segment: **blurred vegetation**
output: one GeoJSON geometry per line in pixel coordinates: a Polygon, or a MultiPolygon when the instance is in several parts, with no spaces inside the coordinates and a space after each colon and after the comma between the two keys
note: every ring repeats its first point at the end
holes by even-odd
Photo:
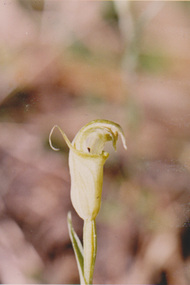
{"type": "Polygon", "coordinates": [[[30,0],[26,1],[22,0],[17,0],[18,2],[22,7],[30,12],[32,10],[39,12],[42,12],[44,9],[44,0],[30,0]]]}
{"type": "MultiPolygon", "coordinates": [[[[189,140],[190,128],[189,120],[190,100],[189,68],[190,64],[189,48],[190,47],[188,2],[105,1],[70,1],[32,0],[22,1],[6,0],[0,3],[0,179],[1,183],[0,202],[0,283],[40,284],[47,283],[79,283],[78,273],[68,233],[66,219],[68,210],[72,210],[70,199],[70,179],[68,169],[68,150],[59,133],[55,132],[52,139],[54,146],[59,148],[60,152],[54,153],[49,147],[48,138],[51,128],[57,123],[65,132],[71,141],[79,129],[89,121],[98,118],[111,120],[120,123],[126,136],[128,151],[124,152],[119,141],[116,155],[108,144],[107,151],[112,152],[105,166],[102,207],[98,217],[98,251],[94,283],[102,284],[190,284],[190,235],[189,231],[190,211],[189,197],[190,177],[190,144],[189,140]]],[[[81,238],[82,223],[73,210],[74,227],[81,238]]]]}

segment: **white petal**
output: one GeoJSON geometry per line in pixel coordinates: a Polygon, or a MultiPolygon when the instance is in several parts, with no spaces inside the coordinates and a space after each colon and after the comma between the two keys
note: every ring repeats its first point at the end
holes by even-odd
{"type": "Polygon", "coordinates": [[[97,215],[99,211],[101,203],[101,199],[103,178],[103,167],[108,155],[92,156],[87,154],[87,155],[80,154],[77,152],[71,149],[69,155],[69,163],[71,179],[71,197],[72,203],[75,209],[79,215],[82,219],[94,219],[97,215]]]}

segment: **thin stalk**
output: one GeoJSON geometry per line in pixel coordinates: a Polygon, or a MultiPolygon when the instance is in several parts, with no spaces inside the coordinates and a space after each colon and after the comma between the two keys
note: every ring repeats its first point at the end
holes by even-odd
{"type": "Polygon", "coordinates": [[[96,224],[95,219],[91,220],[84,220],[83,237],[84,258],[84,276],[86,284],[92,284],[93,280],[93,275],[95,262],[96,258],[97,246],[96,224]]]}

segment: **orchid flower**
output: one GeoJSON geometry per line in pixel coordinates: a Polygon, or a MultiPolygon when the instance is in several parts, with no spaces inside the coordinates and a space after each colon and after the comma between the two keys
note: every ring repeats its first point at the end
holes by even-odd
{"type": "Polygon", "coordinates": [[[50,146],[55,150],[59,150],[52,146],[51,137],[55,128],[58,128],[62,135],[70,150],[69,153],[69,165],[71,180],[71,199],[73,206],[78,214],[84,221],[83,241],[84,247],[84,254],[83,252],[83,248],[72,226],[71,217],[69,213],[68,217],[69,231],[76,257],[79,270],[81,283],[86,284],[91,284],[93,275],[96,253],[96,228],[95,219],[100,209],[102,192],[103,176],[103,167],[109,155],[104,149],[105,143],[111,140],[115,149],[116,149],[116,143],[119,135],[120,135],[124,148],[127,149],[123,132],[120,126],[113,122],[105,120],[95,120],[87,124],[79,130],[71,143],[65,133],[57,125],[52,128],[49,138],[50,146]]]}

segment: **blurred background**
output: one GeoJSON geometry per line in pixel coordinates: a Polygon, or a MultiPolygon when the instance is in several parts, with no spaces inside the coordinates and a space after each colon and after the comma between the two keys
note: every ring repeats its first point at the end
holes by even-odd
{"type": "Polygon", "coordinates": [[[82,222],[73,210],[70,200],[70,179],[68,165],[68,148],[59,133],[55,131],[52,139],[54,146],[61,148],[61,152],[55,152],[49,148],[48,138],[51,128],[56,124],[60,125],[71,141],[82,126],[94,119],[107,119],[119,123],[124,130],[128,148],[126,153],[118,140],[116,153],[108,146],[110,156],[105,165],[102,204],[97,220],[98,248],[94,279],[94,283],[105,284],[190,284],[190,16],[190,2],[128,1],[69,1],[47,0],[1,0],[0,5],[0,282],[25,284],[79,283],[77,267],[68,233],[66,218],[68,210],[72,211],[74,227],[82,240],[82,222]]]}

